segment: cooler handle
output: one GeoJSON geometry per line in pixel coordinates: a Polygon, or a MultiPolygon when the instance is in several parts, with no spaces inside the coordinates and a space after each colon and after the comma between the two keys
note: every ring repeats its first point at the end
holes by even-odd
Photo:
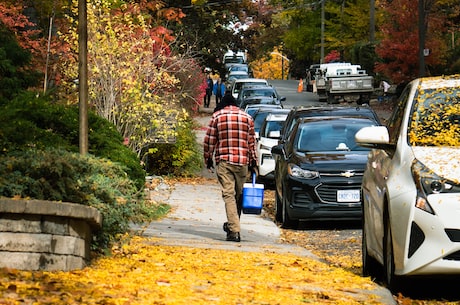
{"type": "Polygon", "coordinates": [[[254,173],[252,173],[252,182],[253,188],[255,186],[256,182],[256,174],[254,173]]]}

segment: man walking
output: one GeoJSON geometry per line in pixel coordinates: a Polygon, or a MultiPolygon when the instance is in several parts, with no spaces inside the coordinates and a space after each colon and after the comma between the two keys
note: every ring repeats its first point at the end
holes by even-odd
{"type": "Polygon", "coordinates": [[[213,158],[213,154],[217,165],[216,171],[219,183],[220,183],[228,221],[224,223],[223,228],[227,234],[226,241],[240,242],[240,217],[242,210],[242,194],[243,184],[246,182],[248,171],[254,172],[257,162],[255,148],[255,138],[254,123],[251,116],[243,111],[237,106],[236,101],[231,94],[223,96],[222,104],[225,103],[225,107],[213,113],[204,140],[204,157],[208,170],[214,169],[213,158]]]}

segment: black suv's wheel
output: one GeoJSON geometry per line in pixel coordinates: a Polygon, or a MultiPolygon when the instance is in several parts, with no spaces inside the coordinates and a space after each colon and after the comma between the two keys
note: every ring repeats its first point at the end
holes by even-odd
{"type": "Polygon", "coordinates": [[[294,220],[291,219],[288,214],[287,209],[288,204],[285,198],[283,198],[282,201],[282,228],[291,229],[296,229],[298,226],[298,221],[294,220]]]}
{"type": "Polygon", "coordinates": [[[279,196],[277,191],[275,191],[275,219],[276,221],[281,222],[282,220],[282,202],[279,196]]]}

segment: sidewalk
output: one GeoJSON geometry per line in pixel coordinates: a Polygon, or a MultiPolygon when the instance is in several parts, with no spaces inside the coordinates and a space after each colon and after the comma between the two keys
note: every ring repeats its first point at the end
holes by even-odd
{"type": "MultiPolygon", "coordinates": [[[[204,183],[195,185],[178,183],[170,190],[163,190],[162,192],[169,192],[168,198],[163,197],[162,200],[169,204],[172,210],[167,217],[159,221],[154,221],[147,227],[143,229],[143,236],[155,237],[160,239],[158,243],[166,245],[185,246],[190,246],[202,248],[223,249],[256,252],[266,252],[289,253],[316,258],[312,253],[305,249],[291,244],[281,244],[280,239],[280,230],[272,220],[265,218],[261,215],[251,215],[241,214],[241,243],[225,241],[226,233],[222,230],[223,223],[227,221],[223,201],[221,196],[220,187],[216,182],[210,180],[204,183]]],[[[142,228],[138,227],[136,229],[142,230],[142,228]]]]}
{"type": "MultiPolygon", "coordinates": [[[[312,253],[305,249],[294,245],[280,243],[280,230],[272,220],[265,218],[261,215],[241,215],[241,243],[225,241],[226,234],[223,230],[223,223],[227,221],[224,204],[216,175],[204,168],[200,175],[204,178],[202,184],[192,184],[178,183],[170,189],[163,188],[159,191],[151,192],[152,199],[162,201],[170,205],[172,210],[167,217],[159,221],[152,222],[148,227],[144,228],[143,235],[160,238],[162,244],[169,245],[191,246],[218,249],[229,249],[245,251],[258,251],[287,252],[304,256],[315,257],[312,253]]],[[[213,107],[212,101],[210,108],[200,108],[200,112],[205,115],[194,118],[201,127],[196,130],[197,142],[203,143],[206,127],[209,122],[213,107]]],[[[139,226],[134,229],[142,230],[139,226]]]]}

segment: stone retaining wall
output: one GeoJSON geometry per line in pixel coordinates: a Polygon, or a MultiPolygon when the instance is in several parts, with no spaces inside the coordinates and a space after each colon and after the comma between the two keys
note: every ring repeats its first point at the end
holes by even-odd
{"type": "Polygon", "coordinates": [[[44,270],[53,271],[58,270],[67,271],[84,268],[90,259],[90,245],[92,238],[92,232],[101,228],[102,216],[97,209],[77,204],[36,200],[19,200],[0,198],[0,267],[13,268],[23,270],[44,270]]]}

